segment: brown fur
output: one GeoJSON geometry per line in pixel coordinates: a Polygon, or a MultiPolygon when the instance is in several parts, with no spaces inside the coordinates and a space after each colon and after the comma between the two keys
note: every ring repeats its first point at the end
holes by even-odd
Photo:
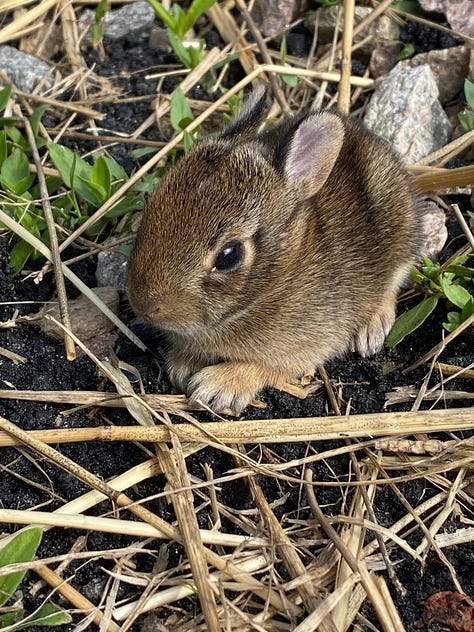
{"type": "Polygon", "coordinates": [[[295,378],[351,348],[367,355],[380,349],[394,319],[396,295],[418,253],[420,228],[415,202],[406,174],[388,145],[351,120],[330,114],[291,117],[259,134],[254,131],[265,111],[263,92],[256,92],[234,125],[217,140],[206,141],[183,157],[166,175],[146,207],[130,266],[127,294],[134,309],[164,330],[172,346],[167,362],[171,380],[194,400],[199,400],[217,410],[230,409],[239,414],[262,388],[295,378]],[[213,270],[214,255],[235,238],[243,243],[246,255],[240,269],[224,273],[213,270]],[[309,171],[301,160],[307,127],[310,134],[323,120],[322,157],[309,171]],[[325,161],[331,166],[329,176],[320,175],[325,161]],[[335,136],[330,144],[323,134],[335,136]],[[300,170],[304,171],[302,179],[295,179],[300,170]]]}

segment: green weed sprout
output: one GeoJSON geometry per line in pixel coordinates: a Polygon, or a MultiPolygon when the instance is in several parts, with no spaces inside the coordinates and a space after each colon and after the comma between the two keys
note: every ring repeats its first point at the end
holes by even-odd
{"type": "Polygon", "coordinates": [[[184,11],[178,3],[174,3],[168,11],[158,0],[147,0],[150,5],[154,10],[159,19],[166,25],[169,40],[175,54],[187,68],[192,69],[196,67],[202,59],[205,45],[204,40],[200,40],[196,42],[190,42],[186,41],[186,35],[194,26],[199,17],[214,4],[215,0],[193,0],[188,10],[184,11]]]}
{"type": "Polygon", "coordinates": [[[199,138],[199,127],[194,129],[191,133],[184,129],[193,121],[193,116],[192,111],[180,86],[179,86],[173,91],[170,106],[170,117],[171,123],[175,131],[179,132],[185,130],[183,139],[185,152],[192,148],[196,143],[199,138]]]}
{"type": "MultiPolygon", "coordinates": [[[[110,157],[99,156],[92,165],[82,159],[78,153],[68,148],[52,142],[47,143],[38,133],[39,122],[47,106],[40,106],[29,119],[39,151],[49,151],[49,155],[60,176],[47,176],[46,181],[54,219],[58,229],[58,238],[60,242],[72,231],[87,220],[101,205],[109,199],[129,177],[124,169],[110,157]]],[[[30,169],[31,148],[27,139],[20,130],[21,120],[4,116],[0,121],[0,201],[2,209],[42,242],[49,246],[49,235],[41,204],[41,194],[36,174],[30,169]]],[[[153,176],[130,188],[123,198],[85,233],[90,237],[95,237],[125,214],[143,208],[145,195],[153,190],[157,183],[153,176]]],[[[11,249],[9,263],[15,273],[19,272],[29,260],[36,260],[41,256],[28,242],[20,240],[11,249]]],[[[4,112],[11,93],[11,86],[7,85],[0,92],[0,114],[4,112]]]]}
{"type": "MultiPolygon", "coordinates": [[[[45,603],[31,615],[27,615],[22,608],[10,607],[5,607],[14,595],[24,578],[26,571],[17,571],[0,576],[0,630],[7,627],[10,632],[30,629],[34,626],[58,626],[70,623],[72,619],[68,613],[51,603],[45,603]],[[3,608],[8,611],[2,613],[3,608]]],[[[42,530],[38,528],[28,528],[20,532],[4,546],[0,550],[0,568],[17,563],[29,562],[33,560],[42,537],[42,530]]]]}
{"type": "Polygon", "coordinates": [[[422,269],[414,268],[411,276],[412,280],[423,288],[425,296],[420,303],[400,316],[396,321],[386,341],[389,347],[393,348],[398,344],[408,335],[420,327],[437,306],[440,300],[445,300],[447,305],[447,318],[443,325],[447,332],[452,332],[463,322],[474,313],[474,297],[470,292],[468,288],[474,276],[474,269],[466,265],[473,255],[465,254],[455,258],[453,262],[444,268],[438,262],[432,262],[428,257],[423,257],[422,269]]]}
{"type": "Polygon", "coordinates": [[[458,114],[459,121],[460,121],[463,128],[466,132],[474,130],[474,82],[466,79],[464,83],[464,92],[466,97],[467,107],[458,114]]]}

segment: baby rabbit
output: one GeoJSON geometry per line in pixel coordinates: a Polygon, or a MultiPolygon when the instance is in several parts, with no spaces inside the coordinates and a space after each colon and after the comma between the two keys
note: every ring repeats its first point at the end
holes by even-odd
{"type": "Polygon", "coordinates": [[[329,359],[350,349],[365,355],[379,351],[394,321],[396,296],[417,256],[420,244],[420,218],[407,175],[388,145],[354,120],[325,111],[284,118],[281,122],[258,133],[267,110],[267,92],[259,87],[247,100],[238,118],[216,139],[205,141],[188,153],[168,172],[146,206],[130,264],[127,292],[132,308],[163,331],[170,344],[166,363],[171,381],[193,401],[200,401],[216,411],[230,410],[238,415],[264,387],[275,386],[313,371],[329,359]]]}

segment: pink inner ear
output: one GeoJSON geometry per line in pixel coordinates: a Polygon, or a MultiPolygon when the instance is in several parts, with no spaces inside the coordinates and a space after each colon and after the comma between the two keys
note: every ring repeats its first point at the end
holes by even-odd
{"type": "Polygon", "coordinates": [[[286,166],[286,173],[289,178],[305,185],[308,195],[313,195],[324,185],[340,152],[344,136],[343,123],[338,117],[330,114],[322,113],[310,117],[301,123],[294,136],[290,148],[286,166]]]}

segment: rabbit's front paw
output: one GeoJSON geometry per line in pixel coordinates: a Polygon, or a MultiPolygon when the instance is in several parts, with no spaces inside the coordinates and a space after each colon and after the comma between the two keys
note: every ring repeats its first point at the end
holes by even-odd
{"type": "Polygon", "coordinates": [[[169,351],[166,357],[166,366],[169,378],[174,388],[182,393],[186,392],[189,380],[192,375],[200,371],[200,370],[209,363],[205,362],[202,362],[195,358],[191,358],[185,354],[173,349],[174,350],[169,351]]]}
{"type": "Polygon", "coordinates": [[[215,412],[222,412],[238,416],[249,405],[256,395],[268,382],[263,377],[261,369],[255,366],[242,363],[234,363],[228,362],[205,367],[199,371],[190,378],[186,389],[191,403],[201,403],[209,407],[215,412]]]}
{"type": "Polygon", "coordinates": [[[381,307],[370,317],[365,325],[359,330],[355,336],[351,346],[351,351],[356,351],[363,357],[373,355],[381,349],[392,327],[395,320],[395,315],[396,295],[390,294],[385,299],[381,307]]]}

